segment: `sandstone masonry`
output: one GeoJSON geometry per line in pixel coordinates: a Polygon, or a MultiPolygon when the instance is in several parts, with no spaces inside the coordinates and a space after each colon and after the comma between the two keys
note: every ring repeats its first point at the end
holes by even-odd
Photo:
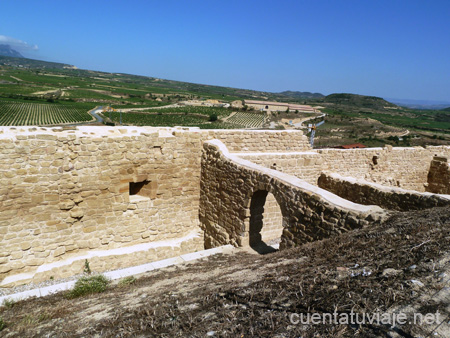
{"type": "Polygon", "coordinates": [[[145,263],[224,244],[249,245],[251,240],[268,241],[282,235],[281,244],[283,248],[322,238],[380,221],[388,213],[379,207],[353,203],[317,186],[319,177],[323,171],[349,176],[389,186],[437,193],[448,192],[450,176],[443,159],[432,165],[433,158],[450,156],[450,147],[408,148],[380,148],[349,150],[312,150],[301,131],[200,130],[196,128],[106,127],[52,128],[22,127],[0,127],[0,287],[67,276],[82,272],[85,260],[89,260],[91,269],[98,272],[145,263]]]}
{"type": "Polygon", "coordinates": [[[199,225],[198,213],[199,205],[201,152],[203,141],[219,138],[232,149],[258,151],[265,149],[276,151],[302,150],[309,145],[302,134],[282,131],[267,132],[229,131],[204,131],[194,128],[79,127],[72,130],[66,128],[0,127],[0,286],[5,286],[71,275],[82,271],[85,259],[89,259],[91,268],[96,272],[153,261],[203,249],[203,235],[199,225]]]}

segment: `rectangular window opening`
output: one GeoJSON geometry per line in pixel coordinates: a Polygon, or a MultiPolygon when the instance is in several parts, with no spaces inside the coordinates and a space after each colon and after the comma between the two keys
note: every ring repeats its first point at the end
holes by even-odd
{"type": "Polygon", "coordinates": [[[129,182],[129,194],[130,196],[137,195],[141,195],[145,196],[145,194],[141,194],[146,190],[145,187],[151,182],[149,181],[144,181],[142,182],[129,182]]]}

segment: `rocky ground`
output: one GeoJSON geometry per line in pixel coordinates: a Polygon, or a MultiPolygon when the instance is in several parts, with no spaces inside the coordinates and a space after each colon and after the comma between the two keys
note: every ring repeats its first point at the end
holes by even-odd
{"type": "Polygon", "coordinates": [[[218,255],[193,263],[166,268],[139,276],[135,282],[125,285],[111,285],[105,293],[69,300],[65,294],[7,304],[0,308],[0,316],[6,324],[0,335],[6,337],[289,337],[449,337],[450,293],[450,206],[417,212],[397,213],[380,226],[362,229],[286,251],[260,255],[250,250],[240,250],[230,255],[218,255]],[[335,311],[339,322],[314,323],[305,324],[299,315],[315,314],[324,318],[335,311]],[[381,314],[377,321],[358,324],[346,323],[345,317],[355,313],[368,315],[381,314]],[[386,318],[392,319],[393,314],[406,317],[408,323],[391,325],[386,318]],[[427,321],[418,315],[428,315],[427,321]],[[413,324],[415,314],[418,321],[413,324]]]}

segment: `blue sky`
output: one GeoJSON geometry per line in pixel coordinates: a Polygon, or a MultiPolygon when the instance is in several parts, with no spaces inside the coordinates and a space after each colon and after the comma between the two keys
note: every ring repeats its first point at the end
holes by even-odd
{"type": "Polygon", "coordinates": [[[10,41],[27,57],[74,64],[80,68],[151,76],[174,80],[276,92],[287,90],[319,92],[325,94],[345,92],[394,98],[450,101],[450,0],[421,1],[411,0],[354,0],[304,1],[300,0],[222,1],[171,0],[147,1],[100,1],[0,0],[0,43],[10,41]]]}

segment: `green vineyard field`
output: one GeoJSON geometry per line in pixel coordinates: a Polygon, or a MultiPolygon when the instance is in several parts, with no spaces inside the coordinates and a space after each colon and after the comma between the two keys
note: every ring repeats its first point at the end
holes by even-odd
{"type": "Polygon", "coordinates": [[[91,115],[87,113],[87,109],[68,105],[32,103],[27,103],[8,101],[0,101],[0,126],[15,126],[38,125],[54,125],[72,123],[77,123],[89,121],[93,119],[91,115]]]}
{"type": "Polygon", "coordinates": [[[241,127],[248,128],[260,128],[264,125],[265,119],[265,115],[263,114],[253,113],[241,112],[237,112],[237,113],[228,119],[227,122],[241,127]]]}
{"type": "MultiPolygon", "coordinates": [[[[203,129],[229,129],[233,128],[233,125],[217,121],[215,122],[209,122],[207,116],[203,116],[175,113],[162,113],[156,114],[134,113],[122,113],[122,123],[128,125],[164,127],[183,126],[192,127],[197,126],[203,129]]],[[[120,119],[120,113],[116,112],[111,112],[111,118],[115,123],[119,123],[120,119]]]]}
{"type": "MultiPolygon", "coordinates": [[[[220,121],[210,122],[208,119],[211,113],[221,117],[230,115],[230,110],[222,108],[190,107],[184,107],[182,108],[163,108],[155,110],[148,110],[147,113],[143,112],[130,112],[122,113],[122,123],[127,125],[154,126],[164,126],[168,127],[179,126],[185,126],[190,127],[197,126],[203,129],[231,129],[250,128],[255,129],[260,128],[264,125],[265,119],[265,114],[238,112],[224,122],[220,121]]],[[[111,116],[112,121],[119,124],[120,118],[120,112],[114,112],[106,116],[111,116]]]]}

